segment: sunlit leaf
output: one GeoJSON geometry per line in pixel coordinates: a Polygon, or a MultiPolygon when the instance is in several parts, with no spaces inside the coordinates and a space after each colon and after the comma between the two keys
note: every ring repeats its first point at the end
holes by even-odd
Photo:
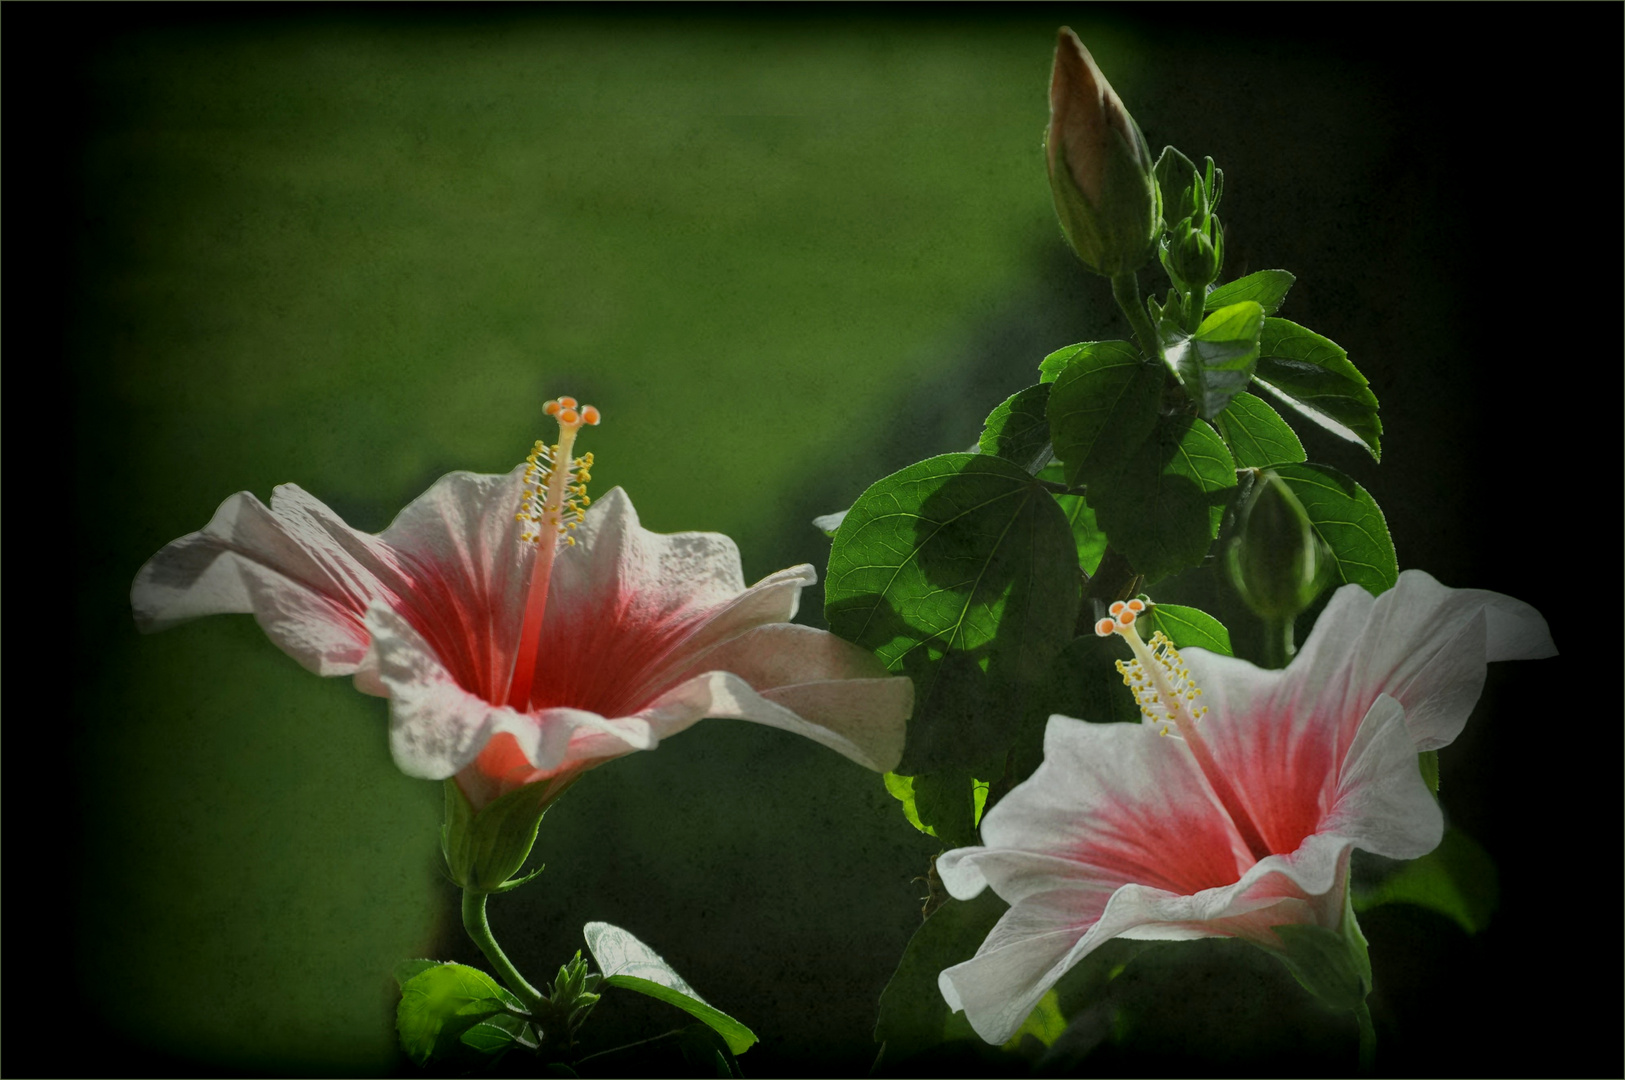
{"type": "Polygon", "coordinates": [[[1203,321],[1195,334],[1188,334],[1164,322],[1163,352],[1165,361],[1202,417],[1211,418],[1219,414],[1252,380],[1259,353],[1259,336],[1264,324],[1264,310],[1254,301],[1241,301],[1212,312],[1203,321]]]}
{"type": "Polygon", "coordinates": [[[1285,319],[1267,318],[1260,339],[1260,355],[1254,375],[1255,382],[1321,426],[1343,438],[1364,444],[1375,459],[1380,459],[1380,436],[1382,431],[1377,400],[1364,377],[1348,359],[1345,350],[1328,339],[1285,319]]]}
{"type": "Polygon", "coordinates": [[[1241,301],[1251,301],[1259,304],[1266,315],[1272,315],[1278,310],[1295,280],[1295,276],[1285,270],[1271,269],[1253,273],[1219,287],[1208,293],[1204,300],[1204,310],[1213,311],[1241,301]]]}
{"type": "Polygon", "coordinates": [[[914,678],[916,703],[901,773],[909,776],[946,767],[972,768],[997,748],[1000,708],[1015,685],[1042,677],[1052,656],[1072,637],[1081,588],[1076,549],[1067,521],[1048,490],[1016,465],[991,455],[950,454],[926,460],[876,482],[855,504],[834,538],[826,578],[826,615],[832,632],[873,651],[888,668],[914,678]]]}
{"type": "MultiPolygon", "coordinates": [[[[1080,566],[1086,574],[1093,575],[1101,562],[1107,545],[1107,538],[1097,525],[1095,512],[1089,506],[1085,496],[1078,494],[1055,494],[1055,499],[1066,518],[1073,535],[1080,566]]],[[[1065,483],[1063,468],[1058,462],[1051,462],[1038,475],[1040,479],[1058,483],[1065,483]]]]}
{"type": "Polygon", "coordinates": [[[1045,411],[1051,387],[1043,383],[1024,389],[1002,403],[988,416],[978,444],[981,453],[1001,457],[1034,474],[1048,464],[1053,455],[1050,445],[1049,429],[1045,411]]]}
{"type": "Polygon", "coordinates": [[[587,945],[604,977],[602,985],[619,987],[644,994],[680,1008],[717,1031],[734,1054],[741,1054],[757,1041],[757,1037],[746,1025],[706,1003],[678,973],[647,945],[626,930],[603,922],[589,922],[583,931],[587,945]]]}
{"type": "Polygon", "coordinates": [[[425,968],[407,980],[402,987],[402,997],[397,1009],[397,1028],[402,1048],[413,1061],[420,1065],[455,1052],[464,1032],[495,1014],[503,1013],[505,1008],[522,1009],[522,1004],[490,976],[479,970],[459,964],[444,963],[425,968]]]}
{"type": "Polygon", "coordinates": [[[1142,637],[1161,630],[1177,648],[1200,648],[1226,656],[1233,655],[1229,633],[1226,627],[1214,617],[1196,608],[1177,605],[1156,603],[1140,618],[1142,637]]]}
{"type": "Polygon", "coordinates": [[[1273,470],[1286,481],[1303,506],[1315,531],[1330,549],[1340,582],[1360,584],[1375,596],[1396,584],[1398,575],[1397,556],[1383,513],[1366,490],[1347,476],[1328,466],[1312,464],[1279,465],[1273,470]]]}
{"type": "Polygon", "coordinates": [[[1277,464],[1303,462],[1306,458],[1305,450],[1295,432],[1270,405],[1255,395],[1244,392],[1235,395],[1228,405],[1213,421],[1230,448],[1238,468],[1262,468],[1277,464]]]}
{"type": "Polygon", "coordinates": [[[1068,361],[1053,385],[1046,410],[1055,454],[1064,462],[1064,474],[1069,484],[1092,484],[1125,466],[1155,427],[1165,377],[1158,365],[1143,360],[1137,348],[1126,342],[1085,343],[1068,361]]]}

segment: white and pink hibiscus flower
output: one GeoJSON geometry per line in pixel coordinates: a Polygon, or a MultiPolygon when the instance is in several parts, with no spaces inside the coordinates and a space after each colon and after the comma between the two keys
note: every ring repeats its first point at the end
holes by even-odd
{"type": "Polygon", "coordinates": [[[1043,765],[988,812],[980,825],[984,846],[955,849],[938,858],[937,869],[951,895],[967,900],[989,886],[1012,905],[972,958],[942,971],[938,986],[953,1010],[964,1010],[977,1034],[993,1044],[1008,1041],[1043,995],[1073,966],[1110,938],[1174,939],[1231,936],[1283,951],[1276,927],[1305,924],[1343,932],[1350,857],[1355,848],[1393,859],[1414,859],[1436,848],[1443,835],[1442,813],[1420,772],[1417,753],[1445,746],[1458,736],[1483,688],[1487,662],[1555,655],[1547,624],[1533,607],[1495,592],[1448,589],[1423,572],[1407,571],[1379,598],[1352,584],[1337,590],[1299,653],[1284,671],[1192,648],[1182,656],[1159,634],[1142,643],[1134,624],[1143,601],[1117,605],[1096,631],[1124,635],[1136,657],[1120,667],[1143,712],[1143,724],[1090,723],[1055,715],[1049,720],[1043,765]]]}
{"type": "Polygon", "coordinates": [[[547,405],[560,424],[559,444],[539,444],[529,460],[506,475],[448,474],[406,507],[382,534],[360,533],[296,485],[278,486],[268,507],[246,491],[226,499],[205,528],[168,544],[140,569],[131,592],[137,625],[149,632],[215,613],[252,613],[274,644],[319,675],[353,675],[357,688],[390,701],[390,741],[395,762],[412,777],[456,780],[476,812],[509,791],[544,780],[543,801],[555,797],[587,768],[645,749],[707,717],[750,720],[803,735],[875,771],[889,771],[900,759],[913,693],[908,679],[889,676],[871,654],[825,632],[793,623],[801,589],[817,580],[811,565],[788,568],[746,588],[736,546],[726,535],[700,532],[658,534],[642,529],[630,499],[617,487],[588,509],[585,486],[592,456],[571,457],[577,431],[598,421],[597,410],[565,397],[547,405]]]}

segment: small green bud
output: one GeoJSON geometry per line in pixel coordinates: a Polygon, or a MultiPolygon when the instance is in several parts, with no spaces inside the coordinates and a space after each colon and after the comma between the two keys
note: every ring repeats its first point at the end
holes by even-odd
{"type": "MultiPolygon", "coordinates": [[[[1193,226],[1191,219],[1185,218],[1173,227],[1163,242],[1162,260],[1170,275],[1190,290],[1204,289],[1218,277],[1221,266],[1222,238],[1216,246],[1205,230],[1193,226]]],[[[1217,218],[1209,218],[1209,223],[1217,234],[1218,223],[1217,218]]]]}
{"type": "Polygon", "coordinates": [[[1059,30],[1050,91],[1051,114],[1045,142],[1046,162],[1056,208],[1064,234],[1087,268],[1106,276],[1135,271],[1147,262],[1155,250],[1162,217],[1161,194],[1145,138],[1079,38],[1067,27],[1059,30]]]}
{"type": "Polygon", "coordinates": [[[1233,585],[1250,608],[1263,618],[1290,619],[1307,608],[1324,587],[1332,565],[1300,502],[1279,475],[1266,470],[1258,475],[1240,512],[1235,536],[1227,551],[1227,567],[1233,585]]]}

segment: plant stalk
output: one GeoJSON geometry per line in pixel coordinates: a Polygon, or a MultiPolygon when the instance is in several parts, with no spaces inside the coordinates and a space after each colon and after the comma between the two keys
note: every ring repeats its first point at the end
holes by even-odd
{"type": "Polygon", "coordinates": [[[475,889],[465,889],[463,894],[462,913],[465,930],[479,948],[502,981],[534,1013],[540,1012],[543,997],[525,980],[499,946],[490,929],[486,914],[486,900],[489,894],[475,889]]]}
{"type": "Polygon", "coordinates": [[[1150,359],[1160,359],[1159,338],[1141,302],[1136,275],[1132,272],[1113,274],[1111,278],[1114,298],[1129,321],[1145,356],[1150,359]]]}
{"type": "Polygon", "coordinates": [[[1265,667],[1273,669],[1285,668],[1295,654],[1295,618],[1290,616],[1267,616],[1263,618],[1264,628],[1263,655],[1265,667]]]}

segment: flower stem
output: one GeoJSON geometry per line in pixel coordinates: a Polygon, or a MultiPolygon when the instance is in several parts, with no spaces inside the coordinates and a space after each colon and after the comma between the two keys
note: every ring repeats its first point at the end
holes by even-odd
{"type": "Polygon", "coordinates": [[[1376,1047],[1376,1035],[1369,1008],[1366,1002],[1362,1001],[1354,1010],[1355,1016],[1359,1025],[1359,1065],[1361,1073],[1369,1073],[1373,1070],[1376,1047]]]}
{"type": "Polygon", "coordinates": [[[1295,618],[1291,616],[1265,616],[1263,620],[1264,624],[1264,639],[1263,643],[1264,667],[1272,669],[1280,669],[1286,667],[1295,654],[1295,618]]]}
{"type": "Polygon", "coordinates": [[[1150,359],[1160,358],[1157,334],[1141,302],[1136,275],[1132,272],[1113,274],[1111,278],[1114,298],[1132,326],[1144,355],[1150,359]]]}
{"type": "Polygon", "coordinates": [[[509,989],[534,1013],[543,1005],[541,996],[516,969],[497,943],[490,929],[486,914],[486,901],[488,893],[473,889],[465,889],[463,894],[462,913],[465,930],[509,989]]]}

